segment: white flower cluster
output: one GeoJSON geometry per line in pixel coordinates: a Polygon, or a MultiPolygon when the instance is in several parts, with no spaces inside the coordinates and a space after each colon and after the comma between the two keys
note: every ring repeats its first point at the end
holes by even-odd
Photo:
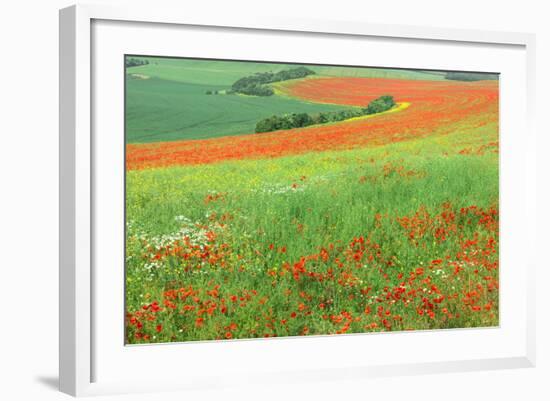
{"type": "Polygon", "coordinates": [[[445,278],[449,276],[446,273],[443,269],[436,269],[435,271],[434,269],[434,274],[438,276],[441,275],[442,278],[445,278]]]}
{"type": "Polygon", "coordinates": [[[207,240],[207,230],[201,227],[201,222],[192,222],[189,218],[180,215],[175,217],[175,220],[181,224],[181,228],[177,231],[172,233],[149,237],[145,236],[138,236],[139,239],[146,240],[154,249],[161,249],[175,242],[175,241],[187,238],[192,245],[197,245],[202,246],[206,244],[207,240]]]}
{"type": "MultiPolygon", "coordinates": [[[[208,224],[205,224],[200,221],[193,221],[187,217],[182,215],[174,216],[175,221],[181,224],[181,228],[177,231],[167,234],[152,236],[141,231],[129,229],[133,226],[130,222],[127,223],[129,235],[128,236],[143,244],[146,244],[146,248],[150,250],[147,261],[141,260],[140,269],[144,269],[147,273],[145,279],[149,281],[153,280],[156,271],[169,267],[163,259],[157,260],[156,258],[157,252],[171,246],[178,240],[181,245],[184,240],[193,246],[198,247],[202,252],[208,244],[208,232],[214,232],[219,234],[222,230],[226,230],[227,226],[221,225],[217,222],[208,224]]],[[[192,269],[188,272],[192,274],[208,274],[208,269],[192,269]]],[[[205,216],[208,221],[211,214],[207,212],[205,216]]],[[[203,268],[208,262],[202,261],[203,268]]],[[[128,254],[127,261],[133,258],[128,254]]]]}
{"type": "Polygon", "coordinates": [[[273,195],[289,193],[303,192],[305,190],[305,186],[301,184],[297,184],[299,185],[277,185],[267,186],[261,189],[261,192],[266,194],[273,195]]]}

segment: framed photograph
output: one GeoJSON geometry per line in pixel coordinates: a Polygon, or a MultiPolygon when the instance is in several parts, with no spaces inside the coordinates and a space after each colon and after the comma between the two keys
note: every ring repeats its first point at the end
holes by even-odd
{"type": "Polygon", "coordinates": [[[217,20],[138,8],[118,9],[102,6],[74,6],[60,11],[60,390],[73,395],[203,388],[301,380],[361,379],[375,376],[533,366],[535,362],[533,256],[532,250],[535,216],[534,134],[531,129],[534,94],[534,36],[526,34],[283,19],[217,20]],[[146,366],[166,366],[157,371],[146,366]]]}

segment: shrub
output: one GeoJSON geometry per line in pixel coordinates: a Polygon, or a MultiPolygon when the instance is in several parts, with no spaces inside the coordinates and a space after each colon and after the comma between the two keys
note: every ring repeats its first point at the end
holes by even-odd
{"type": "Polygon", "coordinates": [[[363,108],[365,114],[373,114],[382,112],[391,109],[395,104],[393,97],[388,95],[384,95],[370,102],[368,106],[364,110],[363,108]]]}
{"type": "Polygon", "coordinates": [[[310,115],[306,113],[295,113],[278,116],[272,116],[259,121],[256,125],[255,133],[269,132],[279,130],[305,127],[311,125],[342,121],[361,116],[383,112],[388,110],[396,105],[392,96],[386,95],[378,98],[370,102],[368,106],[364,108],[355,108],[333,112],[319,113],[314,115],[310,115]]]}

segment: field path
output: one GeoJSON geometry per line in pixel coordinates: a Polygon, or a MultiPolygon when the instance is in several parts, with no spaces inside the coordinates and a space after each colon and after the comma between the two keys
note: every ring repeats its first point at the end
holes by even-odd
{"type": "Polygon", "coordinates": [[[230,160],[270,158],[316,151],[347,149],[368,146],[376,146],[435,134],[444,135],[454,131],[458,127],[467,129],[498,122],[498,81],[463,82],[457,81],[428,81],[376,78],[357,78],[347,77],[339,78],[321,77],[290,82],[278,87],[287,95],[314,102],[359,106],[365,106],[372,100],[383,95],[392,95],[397,103],[408,103],[409,107],[393,113],[385,113],[369,118],[360,118],[334,123],[260,134],[250,134],[201,140],[187,140],[141,144],[127,144],[126,162],[128,170],[212,163],[230,160]]]}

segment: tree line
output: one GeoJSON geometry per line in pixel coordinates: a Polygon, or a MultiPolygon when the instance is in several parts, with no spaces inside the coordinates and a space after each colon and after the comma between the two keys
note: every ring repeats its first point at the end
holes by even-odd
{"type": "Polygon", "coordinates": [[[282,70],[275,73],[271,72],[258,73],[241,78],[234,83],[228,93],[238,93],[256,96],[270,96],[274,94],[273,89],[266,84],[288,80],[303,78],[309,75],[315,74],[315,72],[305,67],[299,67],[291,69],[282,70]]]}
{"type": "Polygon", "coordinates": [[[477,73],[455,72],[446,72],[445,79],[449,80],[468,81],[492,80],[498,80],[499,74],[483,73],[477,73]]]}
{"type": "Polygon", "coordinates": [[[131,58],[125,58],[125,68],[138,66],[150,64],[148,60],[135,58],[129,57],[131,58]]]}
{"type": "Polygon", "coordinates": [[[357,117],[378,113],[389,110],[395,106],[395,102],[393,96],[388,95],[384,95],[372,101],[365,108],[356,108],[332,112],[323,112],[314,114],[302,113],[293,113],[281,115],[275,115],[258,121],[255,128],[256,133],[270,132],[272,131],[306,127],[311,125],[322,124],[341,121],[357,117]]]}

